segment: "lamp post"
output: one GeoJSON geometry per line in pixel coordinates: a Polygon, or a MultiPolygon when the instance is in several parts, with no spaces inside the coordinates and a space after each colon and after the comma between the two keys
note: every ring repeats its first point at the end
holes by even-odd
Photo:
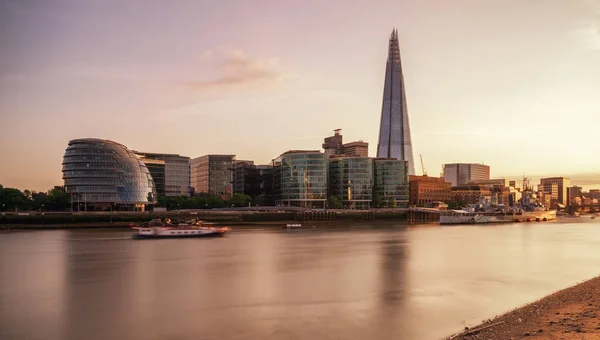
{"type": "Polygon", "coordinates": [[[44,209],[44,204],[42,204],[41,206],[41,210],[43,213],[44,209]]]}

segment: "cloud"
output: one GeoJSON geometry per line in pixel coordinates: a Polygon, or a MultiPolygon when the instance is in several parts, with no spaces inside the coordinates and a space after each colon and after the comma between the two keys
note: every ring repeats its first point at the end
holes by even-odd
{"type": "Polygon", "coordinates": [[[587,17],[574,31],[575,38],[583,44],[587,48],[594,51],[600,51],[600,4],[595,0],[584,0],[583,3],[587,13],[587,17]]]}
{"type": "Polygon", "coordinates": [[[192,81],[185,83],[185,86],[191,89],[203,91],[236,88],[259,87],[263,87],[283,81],[287,77],[281,65],[279,60],[275,58],[267,59],[251,57],[246,53],[240,50],[220,49],[207,51],[204,55],[205,59],[214,64],[214,69],[218,75],[214,78],[209,80],[192,81]]]}
{"type": "Polygon", "coordinates": [[[576,37],[586,47],[591,50],[600,51],[600,24],[590,22],[583,25],[575,31],[576,37]]]}

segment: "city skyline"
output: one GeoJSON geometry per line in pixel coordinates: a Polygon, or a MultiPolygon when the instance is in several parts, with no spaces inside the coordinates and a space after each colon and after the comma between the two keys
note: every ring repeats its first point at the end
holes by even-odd
{"type": "Polygon", "coordinates": [[[249,4],[238,0],[225,4],[184,1],[177,6],[146,6],[142,2],[90,1],[81,4],[65,0],[27,2],[0,0],[0,123],[0,185],[42,191],[61,184],[61,160],[69,140],[94,137],[116,141],[134,150],[185,155],[192,158],[207,154],[234,154],[262,165],[288,149],[315,149],[332,128],[343,128],[347,140],[363,140],[375,145],[381,111],[382,61],[387,55],[387,44],[381,37],[389,34],[390,27],[397,27],[402,50],[415,156],[422,153],[427,173],[435,176],[445,163],[465,162],[490,164],[493,178],[564,176],[587,189],[600,186],[600,160],[593,157],[597,147],[595,127],[600,124],[600,99],[595,94],[600,86],[600,6],[591,1],[492,1],[484,3],[462,0],[447,5],[432,1],[381,1],[376,7],[369,3],[260,1],[249,4]]]}

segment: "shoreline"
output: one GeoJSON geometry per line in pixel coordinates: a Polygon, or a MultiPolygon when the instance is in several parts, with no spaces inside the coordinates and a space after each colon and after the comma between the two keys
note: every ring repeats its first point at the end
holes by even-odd
{"type": "Polygon", "coordinates": [[[539,339],[600,339],[600,276],[593,278],[553,293],[541,299],[498,316],[474,327],[466,328],[463,332],[450,336],[446,340],[473,339],[487,339],[491,340],[520,339],[535,337],[539,339]]]}

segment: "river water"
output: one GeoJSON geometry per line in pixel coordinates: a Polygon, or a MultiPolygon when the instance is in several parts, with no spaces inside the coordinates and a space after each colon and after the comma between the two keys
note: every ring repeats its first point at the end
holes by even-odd
{"type": "Polygon", "coordinates": [[[439,339],[565,287],[600,274],[600,220],[583,217],[552,222],[478,226],[411,226],[389,223],[367,223],[321,227],[314,229],[289,231],[270,228],[236,229],[226,237],[217,239],[131,240],[129,232],[109,230],[41,231],[13,231],[0,233],[0,339],[380,339],[439,339]]]}

